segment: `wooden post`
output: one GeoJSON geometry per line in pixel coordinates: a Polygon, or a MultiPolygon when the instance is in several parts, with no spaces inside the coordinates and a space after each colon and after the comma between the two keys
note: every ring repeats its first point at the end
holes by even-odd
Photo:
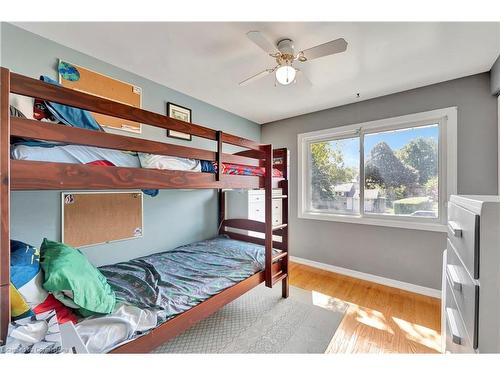
{"type": "Polygon", "coordinates": [[[216,181],[220,181],[222,176],[222,155],[223,151],[222,150],[223,146],[223,142],[222,141],[223,135],[222,131],[216,131],[216,137],[217,147],[216,156],[217,166],[216,177],[216,181]]]}
{"type": "Polygon", "coordinates": [[[223,232],[222,224],[225,219],[225,193],[222,189],[218,189],[218,215],[219,213],[218,222],[218,230],[219,234],[222,230],[223,232]]]}
{"type": "Polygon", "coordinates": [[[10,115],[9,106],[10,84],[10,73],[8,69],[4,68],[0,68],[0,345],[5,344],[10,317],[10,216],[10,115]]]}
{"type": "MultiPolygon", "coordinates": [[[[216,131],[216,140],[217,144],[216,157],[217,166],[216,175],[216,181],[220,181],[222,174],[222,157],[223,149],[222,151],[223,145],[222,138],[223,136],[222,131],[216,131]]],[[[218,234],[222,228],[221,226],[224,220],[225,216],[225,194],[222,189],[218,189],[218,212],[219,216],[218,229],[218,234]]]]}
{"type": "Polygon", "coordinates": [[[272,145],[265,145],[264,149],[266,157],[265,162],[265,181],[264,185],[265,191],[265,284],[268,288],[273,286],[272,280],[273,276],[272,271],[273,239],[272,220],[272,194],[273,162],[273,152],[272,145]]]}

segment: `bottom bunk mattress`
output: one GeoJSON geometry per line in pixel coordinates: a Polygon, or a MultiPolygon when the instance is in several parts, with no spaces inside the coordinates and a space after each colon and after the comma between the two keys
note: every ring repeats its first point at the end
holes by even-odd
{"type": "Polygon", "coordinates": [[[251,243],[234,240],[224,236],[214,238],[179,247],[173,250],[146,256],[125,262],[98,268],[105,276],[116,294],[118,303],[113,314],[90,317],[77,324],[76,328],[91,353],[106,352],[138,336],[146,333],[156,326],[195,306],[213,296],[264,269],[265,261],[265,251],[263,246],[251,243]]]}
{"type": "MultiPolygon", "coordinates": [[[[213,173],[216,173],[217,163],[209,161],[171,156],[129,152],[88,146],[76,145],[54,145],[50,144],[42,145],[17,144],[12,146],[11,157],[16,160],[23,160],[83,164],[90,164],[108,166],[172,170],[213,173]]],[[[261,167],[235,164],[223,163],[222,170],[222,174],[261,176],[265,176],[265,168],[261,167]]],[[[282,177],[282,172],[277,169],[273,169],[273,177],[282,177]]]]}

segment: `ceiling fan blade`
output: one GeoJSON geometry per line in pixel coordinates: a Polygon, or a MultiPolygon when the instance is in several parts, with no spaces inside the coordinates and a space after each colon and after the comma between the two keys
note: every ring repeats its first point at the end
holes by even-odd
{"type": "Polygon", "coordinates": [[[260,72],[244,80],[239,83],[240,86],[244,86],[254,81],[264,77],[272,73],[276,69],[267,69],[265,70],[260,72]]]}
{"type": "Polygon", "coordinates": [[[340,38],[335,40],[310,48],[300,52],[300,55],[304,58],[299,57],[299,61],[304,61],[311,60],[325,56],[343,52],[347,49],[347,42],[342,38],[340,38]]]}
{"type": "Polygon", "coordinates": [[[250,31],[245,35],[252,41],[269,55],[273,55],[277,53],[278,52],[276,46],[269,41],[265,36],[265,35],[258,31],[250,31]]]}

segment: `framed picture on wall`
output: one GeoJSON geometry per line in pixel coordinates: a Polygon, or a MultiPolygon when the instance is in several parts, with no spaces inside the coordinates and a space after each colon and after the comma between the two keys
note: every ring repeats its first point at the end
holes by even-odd
{"type": "MultiPolygon", "coordinates": [[[[184,107],[178,105],[173,103],[167,102],[167,116],[183,121],[191,123],[191,119],[192,113],[191,109],[184,107]]],[[[168,129],[167,134],[168,137],[174,138],[191,141],[193,135],[168,129]]]]}

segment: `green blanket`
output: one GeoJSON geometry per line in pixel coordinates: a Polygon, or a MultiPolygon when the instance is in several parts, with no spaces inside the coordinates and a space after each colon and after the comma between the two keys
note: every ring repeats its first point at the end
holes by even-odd
{"type": "Polygon", "coordinates": [[[45,280],[43,287],[64,304],[70,307],[77,309],[81,315],[88,316],[97,313],[107,314],[113,311],[116,300],[115,294],[101,272],[89,262],[85,256],[78,250],[64,244],[44,239],[40,249],[41,255],[41,266],[44,270],[45,280]]]}

